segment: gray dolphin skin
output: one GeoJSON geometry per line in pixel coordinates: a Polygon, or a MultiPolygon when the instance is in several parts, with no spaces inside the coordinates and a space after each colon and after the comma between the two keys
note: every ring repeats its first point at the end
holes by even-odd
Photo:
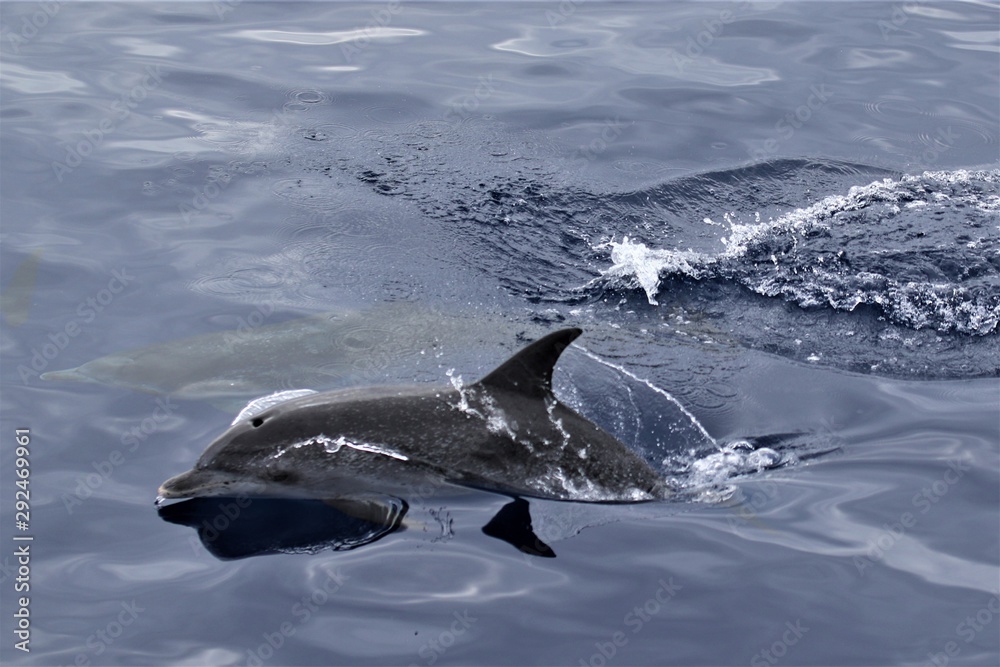
{"type": "Polygon", "coordinates": [[[541,329],[529,322],[513,325],[508,319],[478,312],[474,315],[445,313],[405,303],[381,303],[365,310],[344,310],[261,325],[271,311],[259,308],[239,328],[187,337],[106,355],[72,369],[43,372],[41,380],[94,383],[191,400],[204,400],[227,411],[236,412],[252,398],[287,387],[302,386],[330,387],[369,383],[392,368],[402,373],[436,367],[436,354],[443,349],[474,349],[501,344],[520,332],[536,336],[541,329]]]}
{"type": "Polygon", "coordinates": [[[357,500],[426,487],[426,483],[474,487],[513,495],[590,502],[637,502],[666,496],[664,481],[637,453],[556,399],[551,386],[552,371],[562,351],[583,332],[574,328],[554,332],[530,344],[478,382],[465,386],[426,385],[360,388],[305,395],[272,405],[258,412],[245,410],[233,425],[207,448],[193,469],[168,480],[161,485],[158,500],[239,494],[357,500]]]}

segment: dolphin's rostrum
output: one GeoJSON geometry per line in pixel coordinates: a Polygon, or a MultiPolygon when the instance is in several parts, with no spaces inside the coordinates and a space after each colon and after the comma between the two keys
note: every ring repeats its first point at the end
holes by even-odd
{"type": "Polygon", "coordinates": [[[244,411],[232,426],[207,448],[193,469],[164,482],[158,491],[162,499],[231,495],[288,496],[337,499],[353,504],[354,512],[363,512],[366,498],[427,488],[427,484],[471,486],[513,495],[594,502],[635,502],[665,496],[663,480],[643,459],[605,431],[560,402],[551,391],[552,370],[561,353],[582,331],[574,328],[556,331],[527,346],[478,382],[465,386],[407,386],[360,388],[304,395],[268,406],[266,401],[244,411]]]}

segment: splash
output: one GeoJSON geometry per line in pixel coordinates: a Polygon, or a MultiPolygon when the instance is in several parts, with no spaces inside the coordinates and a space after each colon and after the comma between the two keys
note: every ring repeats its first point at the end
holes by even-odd
{"type": "Polygon", "coordinates": [[[562,469],[557,468],[539,477],[527,481],[529,486],[542,494],[569,497],[575,501],[592,502],[642,502],[656,499],[653,495],[646,491],[635,487],[623,489],[613,492],[588,479],[580,479],[574,480],[567,476],[562,469]]]}
{"type": "Polygon", "coordinates": [[[736,492],[737,486],[731,482],[736,478],[758,474],[797,463],[796,455],[789,449],[784,453],[767,446],[756,446],[748,440],[738,440],[721,445],[716,451],[699,453],[692,451],[665,459],[662,464],[668,471],[668,485],[679,496],[691,501],[711,504],[725,502],[736,492]]]}
{"type": "Polygon", "coordinates": [[[688,484],[692,486],[703,486],[721,483],[730,478],[751,473],[758,473],[777,466],[785,461],[780,453],[768,447],[755,449],[749,441],[739,440],[722,446],[717,452],[693,460],[688,468],[689,478],[688,484]]]}
{"type": "Polygon", "coordinates": [[[657,386],[647,379],[642,378],[621,366],[605,360],[578,344],[574,343],[573,348],[578,349],[591,359],[628,377],[633,380],[642,384],[665,398],[678,408],[683,415],[689,419],[691,423],[706,440],[713,445],[717,444],[715,440],[708,432],[696,417],[678,400],[667,391],[657,386]]]}
{"type": "Polygon", "coordinates": [[[595,246],[595,250],[610,248],[612,266],[603,273],[603,278],[621,278],[634,277],[645,292],[650,305],[660,305],[656,297],[660,288],[660,276],[664,273],[672,275],[684,275],[697,279],[708,275],[717,258],[710,255],[689,250],[683,251],[648,248],[644,243],[631,241],[626,235],[620,244],[612,240],[595,246]]]}
{"type": "Polygon", "coordinates": [[[354,441],[342,435],[335,439],[320,433],[319,435],[294,443],[290,446],[279,449],[271,458],[279,459],[288,451],[304,447],[320,445],[326,453],[332,454],[338,452],[343,446],[355,450],[378,454],[399,460],[406,461],[410,458],[386,446],[369,443],[354,441]]]}
{"type": "Polygon", "coordinates": [[[778,297],[805,308],[826,307],[851,313],[861,306],[874,306],[890,321],[908,328],[983,336],[996,332],[1000,318],[1000,243],[997,239],[1000,171],[962,171],[930,172],[853,187],[844,195],[833,195],[768,221],[740,224],[727,214],[728,235],[718,239],[724,248],[716,253],[650,247],[627,236],[596,245],[595,250],[610,249],[611,265],[598,280],[637,283],[655,306],[665,278],[732,281],[763,296],[778,297]]]}

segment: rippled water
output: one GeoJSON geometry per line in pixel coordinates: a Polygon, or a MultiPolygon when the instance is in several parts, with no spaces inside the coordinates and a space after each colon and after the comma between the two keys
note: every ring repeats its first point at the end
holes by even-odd
{"type": "Polygon", "coordinates": [[[472,4],[4,3],[0,7],[2,202],[3,553],[1,559],[4,664],[584,664],[996,664],[1000,657],[1000,190],[997,7],[988,3],[478,3],[472,4]],[[375,524],[320,503],[275,506],[231,498],[209,507],[153,507],[157,485],[189,467],[249,399],[278,390],[336,388],[378,383],[472,381],[546,330],[574,325],[586,331],[556,367],[556,393],[656,466],[676,493],[670,501],[617,505],[529,500],[531,539],[497,538],[497,516],[523,518],[524,505],[484,492],[417,492],[375,524]],[[30,526],[17,531],[15,429],[30,430],[30,526]],[[30,654],[17,649],[15,613],[30,594],[30,654]],[[15,534],[31,536],[30,580],[18,581],[15,534]]]}

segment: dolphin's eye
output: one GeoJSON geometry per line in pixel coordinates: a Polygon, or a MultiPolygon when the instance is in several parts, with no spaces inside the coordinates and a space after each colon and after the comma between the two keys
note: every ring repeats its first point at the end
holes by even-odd
{"type": "Polygon", "coordinates": [[[255,428],[256,428],[260,427],[263,423],[264,419],[257,417],[259,418],[255,418],[251,421],[251,425],[255,428]]]}

